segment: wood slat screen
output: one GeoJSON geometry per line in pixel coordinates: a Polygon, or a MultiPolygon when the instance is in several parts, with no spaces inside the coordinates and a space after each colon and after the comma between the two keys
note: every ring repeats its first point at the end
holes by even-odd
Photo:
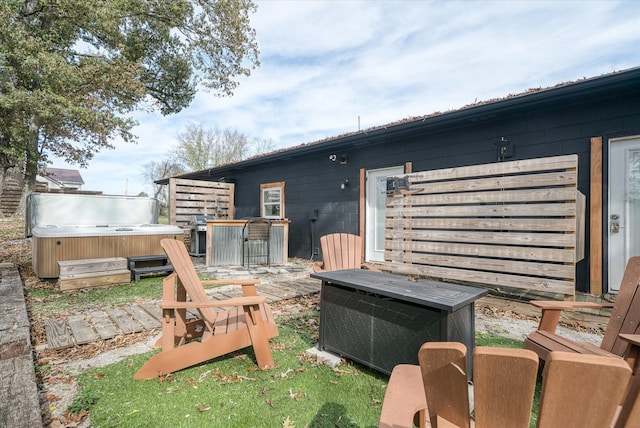
{"type": "Polygon", "coordinates": [[[584,257],[584,212],[585,198],[577,189],[577,155],[562,156],[419,172],[400,177],[407,178],[408,189],[388,193],[385,226],[385,268],[397,273],[415,275],[501,287],[512,287],[568,295],[575,295],[575,264],[584,257]]]}
{"type": "Polygon", "coordinates": [[[181,227],[188,227],[193,215],[214,215],[216,219],[232,219],[234,207],[234,183],[225,183],[171,178],[169,181],[169,223],[181,227]]]}

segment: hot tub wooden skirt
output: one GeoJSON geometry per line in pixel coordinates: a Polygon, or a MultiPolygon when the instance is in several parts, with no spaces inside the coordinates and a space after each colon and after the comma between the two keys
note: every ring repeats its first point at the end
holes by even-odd
{"type": "Polygon", "coordinates": [[[131,256],[160,255],[164,253],[160,245],[160,241],[165,238],[183,240],[183,233],[163,233],[159,230],[154,234],[143,234],[123,233],[122,235],[84,236],[37,236],[34,232],[32,244],[33,270],[39,278],[56,278],[60,277],[59,262],[72,260],[93,259],[120,257],[125,258],[131,256]]]}

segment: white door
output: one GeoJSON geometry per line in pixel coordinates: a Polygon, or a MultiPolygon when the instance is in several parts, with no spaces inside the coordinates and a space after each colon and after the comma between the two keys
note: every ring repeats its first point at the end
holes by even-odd
{"type": "Polygon", "coordinates": [[[390,168],[371,170],[367,171],[366,178],[367,182],[366,187],[366,205],[365,220],[366,224],[365,249],[365,260],[371,262],[384,262],[384,256],[385,211],[386,191],[386,178],[389,176],[404,174],[404,167],[394,167],[390,168]]]}
{"type": "Polygon", "coordinates": [[[619,289],[626,263],[631,256],[640,255],[640,136],[632,138],[613,140],[609,141],[609,197],[608,240],[608,278],[609,290],[614,292],[619,289]]]}

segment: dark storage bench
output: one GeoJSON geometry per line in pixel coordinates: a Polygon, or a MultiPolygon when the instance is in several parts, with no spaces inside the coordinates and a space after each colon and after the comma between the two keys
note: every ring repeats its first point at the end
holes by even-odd
{"type": "Polygon", "coordinates": [[[167,255],[148,255],[146,256],[135,256],[127,257],[128,261],[128,267],[131,272],[131,277],[133,281],[139,281],[141,275],[153,273],[164,272],[169,273],[173,272],[173,267],[168,261],[167,255]]]}
{"type": "Polygon", "coordinates": [[[312,278],[322,279],[319,344],[320,350],[334,352],[389,375],[395,365],[403,363],[417,364],[417,353],[422,344],[429,341],[454,341],[466,344],[468,351],[468,370],[471,375],[471,360],[475,341],[474,302],[489,292],[483,289],[429,280],[409,281],[405,276],[362,270],[343,270],[310,274],[312,278]]]}

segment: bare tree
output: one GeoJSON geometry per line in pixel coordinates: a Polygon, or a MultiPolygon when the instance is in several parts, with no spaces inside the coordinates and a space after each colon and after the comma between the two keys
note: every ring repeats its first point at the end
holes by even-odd
{"type": "Polygon", "coordinates": [[[252,138],[236,130],[213,128],[206,129],[202,124],[189,123],[184,131],[178,135],[178,144],[174,151],[174,159],[187,171],[197,171],[242,160],[248,157],[274,150],[274,143],[270,140],[252,138]]]}
{"type": "Polygon", "coordinates": [[[143,176],[152,183],[154,191],[153,197],[158,200],[160,207],[160,214],[165,215],[168,205],[168,195],[167,186],[156,184],[154,181],[184,173],[184,171],[180,165],[168,159],[159,162],[153,161],[147,163],[143,165],[143,176]]]}

